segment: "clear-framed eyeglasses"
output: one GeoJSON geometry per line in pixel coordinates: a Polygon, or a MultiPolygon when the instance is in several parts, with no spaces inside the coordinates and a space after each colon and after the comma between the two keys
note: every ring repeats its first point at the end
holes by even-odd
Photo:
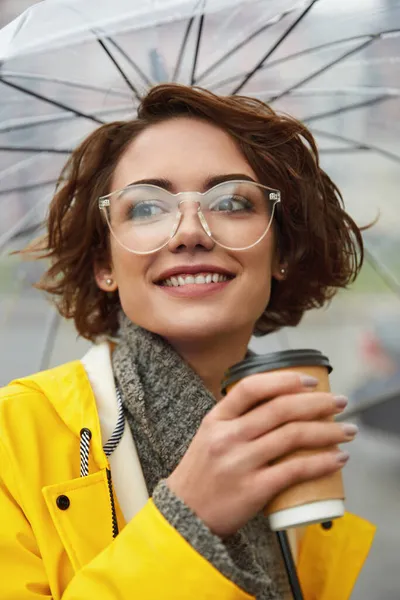
{"type": "Polygon", "coordinates": [[[237,251],[250,249],[260,242],[267,234],[271,226],[277,205],[281,200],[281,192],[258,183],[244,180],[233,180],[218,184],[205,192],[181,192],[174,194],[156,185],[144,184],[134,184],[99,198],[99,206],[108,224],[111,233],[121,246],[132,253],[145,255],[160,251],[176,235],[184,217],[188,214],[194,215],[199,221],[206,235],[223,248],[237,251]]]}

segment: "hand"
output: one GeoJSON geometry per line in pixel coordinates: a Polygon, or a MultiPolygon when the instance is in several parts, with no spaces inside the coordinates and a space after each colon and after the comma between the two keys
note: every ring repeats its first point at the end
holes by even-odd
{"type": "Polygon", "coordinates": [[[337,444],[349,441],[354,438],[356,427],[335,423],[331,418],[343,409],[343,398],[336,400],[332,394],[313,391],[316,381],[292,371],[252,375],[240,381],[206,416],[180,463],[167,480],[168,487],[179,497],[203,520],[213,533],[223,538],[234,533],[243,526],[274,497],[285,489],[297,483],[321,477],[342,468],[349,455],[334,448],[337,444]],[[277,464],[270,464],[279,458],[298,450],[328,448],[315,454],[296,456],[277,464]]]}

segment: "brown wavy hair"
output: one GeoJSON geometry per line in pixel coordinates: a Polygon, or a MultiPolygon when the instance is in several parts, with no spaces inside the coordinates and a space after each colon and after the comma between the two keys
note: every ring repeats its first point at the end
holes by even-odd
{"type": "Polygon", "coordinates": [[[161,121],[182,116],[204,119],[224,129],[234,138],[262,184],[281,190],[282,197],[275,223],[279,254],[287,265],[287,278],[283,281],[273,280],[269,304],[256,324],[254,335],[262,335],[286,326],[297,326],[306,310],[321,306],[332,297],[339,288],[344,288],[356,278],[363,261],[363,243],[360,229],[345,211],[340,191],[319,165],[319,158],[315,140],[305,125],[293,118],[276,112],[262,101],[242,96],[222,97],[200,88],[165,83],[152,88],[141,101],[136,119],[110,123],[100,127],[87,137],[72,154],[61,173],[48,213],[46,235],[32,243],[24,252],[39,258],[50,258],[50,266],[36,287],[52,295],[62,316],[73,319],[78,333],[91,341],[102,335],[115,335],[118,327],[117,317],[120,307],[118,291],[110,294],[100,290],[95,282],[93,269],[95,262],[109,264],[109,232],[98,208],[98,198],[109,193],[113,171],[124,152],[135,137],[148,127],[161,121]]]}

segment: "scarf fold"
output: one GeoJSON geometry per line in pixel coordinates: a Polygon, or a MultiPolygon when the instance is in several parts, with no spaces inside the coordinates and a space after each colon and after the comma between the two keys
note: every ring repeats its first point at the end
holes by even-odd
{"type": "MultiPolygon", "coordinates": [[[[187,450],[203,419],[215,404],[215,398],[205,387],[201,379],[165,339],[132,323],[122,312],[120,320],[119,342],[114,350],[112,359],[114,375],[122,394],[125,414],[133,435],[150,497],[160,481],[168,477],[178,465],[187,450]]],[[[237,568],[259,580],[260,586],[259,600],[282,600],[290,597],[287,579],[276,538],[269,528],[267,519],[260,513],[234,535],[224,541],[227,552],[237,568]]]]}

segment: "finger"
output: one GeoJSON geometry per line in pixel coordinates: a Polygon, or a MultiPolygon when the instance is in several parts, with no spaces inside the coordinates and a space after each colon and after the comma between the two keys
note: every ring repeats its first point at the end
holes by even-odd
{"type": "Polygon", "coordinates": [[[332,393],[316,392],[292,394],[279,397],[264,403],[251,410],[239,418],[241,432],[244,440],[249,440],[254,439],[286,423],[294,421],[315,421],[331,417],[339,412],[343,409],[343,401],[342,397],[335,398],[332,393]]]}
{"type": "Polygon", "coordinates": [[[256,468],[260,467],[268,462],[273,461],[300,450],[318,450],[344,443],[352,441],[357,433],[358,429],[355,425],[347,424],[341,424],[333,422],[303,422],[301,423],[292,423],[285,425],[254,441],[247,444],[246,451],[253,467],[256,468]]]}
{"type": "Polygon", "coordinates": [[[238,382],[235,386],[216,406],[213,410],[216,418],[223,420],[233,419],[245,413],[250,409],[254,407],[262,401],[273,398],[277,396],[292,393],[301,392],[315,388],[318,384],[318,380],[305,374],[287,371],[287,372],[262,373],[249,376],[238,382]]]}
{"type": "Polygon", "coordinates": [[[267,467],[259,471],[253,480],[254,489],[260,503],[266,497],[270,498],[280,493],[293,485],[307,481],[311,481],[333,473],[342,468],[347,462],[349,457],[348,453],[339,451],[326,451],[320,453],[294,457],[276,465],[267,467]]]}

